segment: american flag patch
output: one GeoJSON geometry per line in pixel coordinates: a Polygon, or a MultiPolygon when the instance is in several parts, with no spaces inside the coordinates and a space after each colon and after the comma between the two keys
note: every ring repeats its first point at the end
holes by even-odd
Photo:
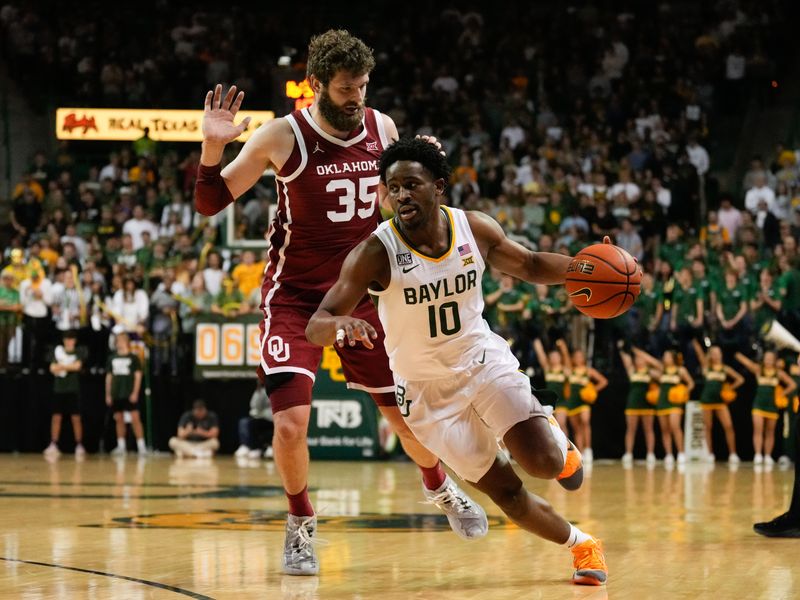
{"type": "Polygon", "coordinates": [[[471,253],[472,251],[469,243],[468,243],[458,247],[458,251],[460,256],[464,256],[471,253]]]}

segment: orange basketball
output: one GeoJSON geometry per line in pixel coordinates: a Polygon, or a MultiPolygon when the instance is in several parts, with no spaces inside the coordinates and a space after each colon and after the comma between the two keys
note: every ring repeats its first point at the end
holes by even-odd
{"type": "Polygon", "coordinates": [[[642,273],[637,263],[628,252],[614,245],[600,243],[585,248],[576,255],[568,266],[565,286],[570,299],[578,310],[591,317],[599,319],[613,318],[626,312],[633,304],[639,295],[642,273]]]}

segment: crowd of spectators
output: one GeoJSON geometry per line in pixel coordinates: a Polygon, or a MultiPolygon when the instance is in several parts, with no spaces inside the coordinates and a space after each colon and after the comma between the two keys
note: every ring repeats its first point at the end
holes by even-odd
{"type": "MultiPolygon", "coordinates": [[[[589,354],[614,342],[614,330],[633,328],[641,344],[654,353],[698,335],[729,336],[732,344],[753,334],[757,323],[740,314],[737,298],[760,314],[775,307],[761,297],[771,293],[783,302],[776,311],[794,332],[800,323],[800,273],[798,269],[798,154],[780,145],[773,156],[754,159],[743,181],[744,198],[717,193],[712,183],[716,115],[741,112],[750,98],[763,100],[782,71],[788,37],[782,3],[727,1],[708,6],[698,3],[616,6],[545,3],[497,5],[490,11],[422,10],[399,17],[399,35],[381,35],[387,17],[359,1],[349,11],[363,10],[355,31],[375,49],[377,64],[370,85],[369,103],[392,116],[402,135],[433,134],[440,138],[454,167],[449,193],[452,205],[490,213],[515,240],[534,249],[570,253],[609,234],[641,262],[647,275],[638,307],[615,322],[611,335],[595,337],[594,324],[573,309],[559,288],[532,287],[494,273],[486,276],[487,319],[511,340],[525,368],[537,367],[530,341],[538,336],[550,344],[560,337],[589,354]],[[692,311],[702,299],[701,315],[692,311]]],[[[262,251],[232,251],[222,243],[221,219],[200,217],[191,204],[199,152],[197,147],[156,145],[145,137],[137,143],[119,145],[100,163],[65,143],[54,152],[38,152],[11,195],[10,224],[4,231],[0,299],[0,344],[13,337],[19,314],[25,332],[17,360],[24,368],[39,369],[37,347],[55,342],[59,332],[78,329],[90,350],[89,365],[104,366],[109,331],[124,331],[154,342],[153,372],[176,375],[192,355],[190,339],[198,312],[237,314],[257,311],[265,257],[262,251]]],[[[0,8],[3,51],[12,76],[46,105],[197,107],[210,85],[234,83],[247,92],[247,108],[284,108],[283,82],[302,73],[303,51],[309,36],[343,19],[331,9],[297,6],[271,18],[245,17],[240,8],[199,4],[177,10],[160,0],[148,12],[130,4],[95,17],[93,3],[47,11],[14,1],[0,8]]],[[[268,227],[270,191],[264,184],[237,203],[237,234],[259,238],[268,227]]],[[[10,359],[0,348],[0,369],[10,359]]]]}

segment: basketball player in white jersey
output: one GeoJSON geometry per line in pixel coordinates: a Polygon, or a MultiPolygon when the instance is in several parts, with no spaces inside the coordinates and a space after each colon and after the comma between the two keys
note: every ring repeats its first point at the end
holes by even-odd
{"type": "Polygon", "coordinates": [[[497,439],[502,439],[519,465],[531,476],[557,479],[570,490],[583,479],[579,453],[531,393],[529,379],[518,371],[519,364],[504,340],[492,332],[481,316],[484,306],[480,282],[487,263],[503,272],[532,283],[563,284],[570,258],[562,255],[529,251],[508,239],[495,221],[480,213],[441,207],[449,165],[435,148],[423,141],[403,139],[386,148],[378,168],[396,216],[378,227],[374,234],[355,248],[345,260],[337,283],[328,291],[305,331],[311,343],[373,347],[378,334],[368,322],[349,316],[368,290],[378,298],[378,313],[385,332],[385,347],[395,379],[397,404],[416,438],[451,467],[458,475],[488,495],[512,521],[524,529],[573,550],[575,584],[602,585],[607,581],[607,571],[600,541],[578,530],[555,512],[547,502],[527,491],[504,455],[498,451],[497,439]]]}

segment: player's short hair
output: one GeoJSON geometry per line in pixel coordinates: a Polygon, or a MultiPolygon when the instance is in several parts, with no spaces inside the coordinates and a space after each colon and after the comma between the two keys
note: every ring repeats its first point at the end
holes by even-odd
{"type": "Polygon", "coordinates": [[[401,138],[386,148],[381,155],[379,167],[380,179],[385,182],[387,169],[393,164],[399,161],[412,161],[420,163],[432,176],[434,180],[442,179],[447,183],[451,170],[446,158],[435,145],[418,138],[401,138]]]}
{"type": "Polygon", "coordinates": [[[71,339],[77,339],[78,335],[77,336],[77,331],[71,329],[69,330],[65,330],[62,335],[62,339],[64,340],[71,339]]]}
{"type": "Polygon", "coordinates": [[[343,70],[358,75],[369,73],[375,67],[375,61],[372,50],[362,41],[345,30],[336,30],[332,29],[311,38],[308,50],[307,75],[313,75],[326,85],[331,81],[338,71],[343,70]]]}
{"type": "Polygon", "coordinates": [[[203,409],[207,408],[207,404],[206,404],[205,400],[198,398],[193,401],[192,408],[195,409],[203,409]]]}

